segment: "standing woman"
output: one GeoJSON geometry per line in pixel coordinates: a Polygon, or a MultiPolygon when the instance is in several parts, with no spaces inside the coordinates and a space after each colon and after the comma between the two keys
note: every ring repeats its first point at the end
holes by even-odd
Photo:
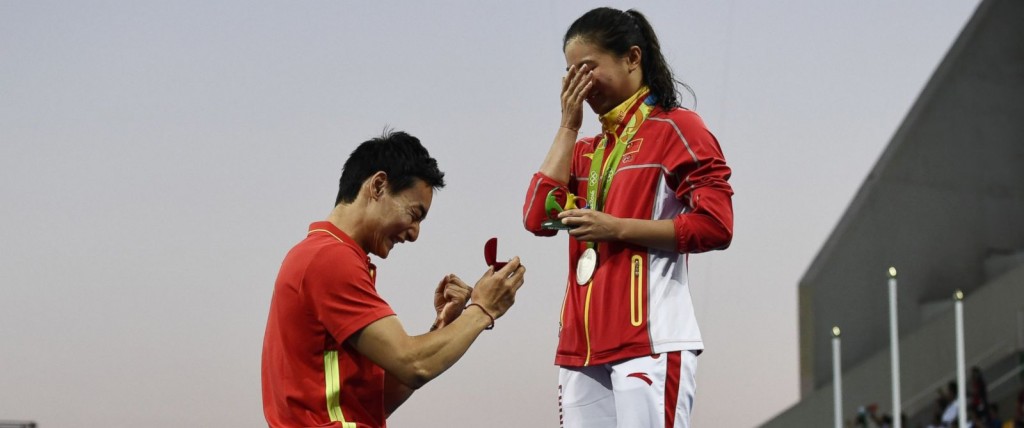
{"type": "Polygon", "coordinates": [[[559,398],[563,427],[688,427],[696,385],[697,356],[704,350],[688,289],[687,254],[727,248],[731,241],[733,221],[730,172],[718,143],[697,114],[680,107],[676,81],[661,52],[659,42],[648,20],[638,11],[598,8],[585,13],[570,26],[562,43],[568,70],[561,88],[562,119],[551,148],[527,190],[524,208],[524,226],[538,236],[554,236],[559,225],[548,223],[551,199],[564,206],[566,192],[576,196],[576,205],[559,213],[555,222],[569,228],[569,273],[560,322],[560,337],[555,362],[559,367],[559,398]],[[603,133],[578,139],[584,100],[599,117],[603,133]]]}

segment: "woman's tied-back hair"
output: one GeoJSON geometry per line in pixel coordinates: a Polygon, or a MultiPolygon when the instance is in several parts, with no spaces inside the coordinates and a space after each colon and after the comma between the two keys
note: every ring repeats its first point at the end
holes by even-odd
{"type": "Polygon", "coordinates": [[[658,39],[648,20],[638,11],[631,9],[624,12],[613,8],[601,7],[587,12],[571,24],[563,39],[563,51],[570,40],[578,39],[595,45],[608,52],[621,57],[627,55],[630,48],[635,45],[641,49],[641,64],[644,82],[656,98],[656,104],[666,110],[680,106],[680,97],[675,84],[681,85],[693,96],[693,90],[687,85],[675,79],[671,69],[663,57],[658,39]]]}
{"type": "Polygon", "coordinates": [[[335,204],[354,202],[364,181],[378,171],[387,173],[389,194],[394,194],[412,187],[415,179],[419,179],[436,190],[444,187],[444,173],[438,169],[436,160],[432,158],[417,138],[404,132],[385,130],[382,136],[361,143],[350,155],[344,166],[339,182],[339,190],[335,204]]]}

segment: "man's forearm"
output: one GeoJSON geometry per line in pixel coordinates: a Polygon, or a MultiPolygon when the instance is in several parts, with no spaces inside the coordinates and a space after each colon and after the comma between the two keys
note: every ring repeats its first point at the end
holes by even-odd
{"type": "Polygon", "coordinates": [[[396,317],[387,317],[373,323],[348,339],[358,351],[383,368],[398,382],[412,389],[418,388],[450,367],[465,353],[476,338],[490,322],[489,318],[478,310],[467,310],[457,319],[446,327],[415,337],[406,335],[396,317]]]}
{"type": "MultiPolygon", "coordinates": [[[[418,379],[425,383],[450,368],[456,361],[462,357],[486,326],[490,324],[490,318],[480,310],[466,310],[459,318],[444,327],[426,334],[411,338],[410,352],[405,355],[406,362],[418,379]]],[[[417,380],[411,387],[417,388],[423,385],[417,380]]]]}

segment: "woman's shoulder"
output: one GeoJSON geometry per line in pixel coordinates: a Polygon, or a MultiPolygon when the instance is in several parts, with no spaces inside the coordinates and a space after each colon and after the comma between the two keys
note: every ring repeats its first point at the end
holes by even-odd
{"type": "Polygon", "coordinates": [[[583,136],[577,139],[575,146],[578,149],[587,150],[589,147],[591,151],[598,141],[599,135],[590,135],[586,136],[583,136]]]}
{"type": "Polygon", "coordinates": [[[703,121],[699,114],[692,110],[682,107],[676,107],[666,110],[660,107],[656,107],[652,112],[649,118],[654,118],[664,120],[662,121],[668,120],[679,123],[698,123],[703,124],[703,121]]]}
{"type": "Polygon", "coordinates": [[[695,111],[680,107],[665,110],[659,107],[654,110],[648,119],[654,123],[660,123],[674,128],[680,132],[685,133],[700,130],[708,130],[702,118],[695,111]]]}

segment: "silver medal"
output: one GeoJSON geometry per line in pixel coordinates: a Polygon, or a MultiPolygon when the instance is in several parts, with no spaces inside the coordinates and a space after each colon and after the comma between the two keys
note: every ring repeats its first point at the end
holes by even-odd
{"type": "Polygon", "coordinates": [[[590,282],[595,270],[597,262],[597,252],[592,248],[587,248],[580,256],[578,260],[576,272],[576,280],[578,285],[584,285],[590,282]]]}

